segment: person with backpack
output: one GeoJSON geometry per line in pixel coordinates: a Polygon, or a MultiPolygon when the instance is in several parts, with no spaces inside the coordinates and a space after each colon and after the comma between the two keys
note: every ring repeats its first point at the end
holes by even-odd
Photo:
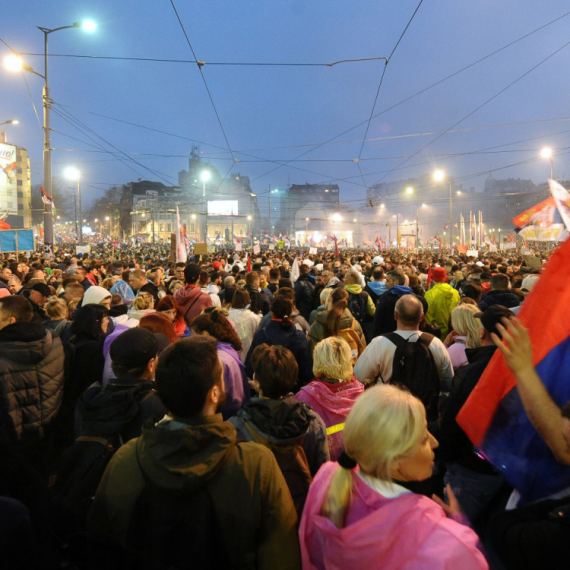
{"type": "Polygon", "coordinates": [[[96,547],[99,567],[150,569],[197,567],[201,569],[246,568],[287,570],[300,568],[296,511],[285,481],[272,452],[263,446],[238,440],[234,426],[223,420],[220,413],[225,397],[222,366],[218,356],[216,340],[205,336],[194,336],[174,343],[161,354],[155,372],[157,392],[170,413],[157,423],[153,421],[144,425],[141,437],[126,443],[112,458],[99,485],[89,517],[89,530],[96,547]]]}
{"type": "Polygon", "coordinates": [[[258,396],[251,399],[230,421],[236,429],[239,438],[263,444],[273,451],[289,487],[299,517],[312,479],[322,464],[330,459],[325,425],[322,419],[312,411],[310,407],[296,399],[292,392],[295,387],[298,374],[298,366],[292,352],[282,346],[271,346],[262,343],[254,350],[251,360],[254,372],[253,378],[254,386],[258,396]]]}
{"type": "Polygon", "coordinates": [[[413,295],[404,295],[396,303],[394,317],[397,324],[396,331],[375,338],[365,350],[355,365],[354,372],[357,379],[364,384],[387,383],[402,384],[414,395],[420,399],[425,406],[428,422],[436,422],[438,415],[438,402],[441,385],[450,386],[454,371],[450,357],[443,343],[435,337],[419,330],[420,323],[424,316],[422,303],[413,295]]]}
{"type": "Polygon", "coordinates": [[[314,280],[310,274],[310,267],[304,263],[299,266],[300,275],[294,285],[295,297],[295,304],[304,319],[308,320],[314,304],[315,285],[314,280]]]}
{"type": "Polygon", "coordinates": [[[348,308],[349,294],[344,288],[336,288],[328,297],[325,304],[325,310],[318,312],[309,332],[308,340],[310,349],[312,353],[316,345],[325,338],[333,336],[339,336],[345,339],[349,344],[351,351],[353,365],[363,352],[367,344],[365,338],[361,325],[353,316],[348,308]]]}
{"type": "Polygon", "coordinates": [[[369,294],[363,290],[359,282],[359,275],[352,271],[350,271],[345,274],[344,280],[345,284],[344,289],[349,293],[348,308],[353,316],[359,323],[364,331],[367,342],[373,338],[367,334],[375,312],[375,306],[369,294]]]}

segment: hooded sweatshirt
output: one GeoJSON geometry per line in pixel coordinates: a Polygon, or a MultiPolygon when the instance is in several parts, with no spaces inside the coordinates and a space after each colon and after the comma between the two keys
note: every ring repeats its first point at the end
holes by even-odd
{"type": "Polygon", "coordinates": [[[157,424],[149,422],[143,427],[141,437],[122,446],[112,458],[99,485],[89,517],[90,531],[101,539],[114,540],[125,546],[133,509],[146,480],[160,488],[174,492],[195,492],[207,486],[219,526],[220,542],[229,556],[232,568],[268,570],[297,570],[300,566],[295,509],[284,479],[271,451],[260,445],[247,442],[236,443],[236,431],[230,423],[222,420],[221,414],[180,420],[168,417],[157,424]]]}
{"type": "Polygon", "coordinates": [[[295,395],[298,400],[307,404],[323,419],[327,429],[327,438],[331,460],[336,461],[344,449],[343,438],[344,422],[355,401],[364,389],[364,385],[353,378],[346,382],[329,382],[318,379],[313,380],[295,395]]]}
{"type": "Polygon", "coordinates": [[[446,283],[435,283],[433,287],[426,292],[425,297],[429,307],[428,312],[425,317],[426,321],[430,324],[437,324],[441,330],[441,338],[445,338],[449,331],[450,316],[451,312],[458,304],[460,297],[458,291],[446,283]]]}
{"type": "Polygon", "coordinates": [[[188,326],[190,326],[194,318],[200,314],[205,309],[212,306],[212,301],[210,295],[201,291],[200,287],[196,286],[187,285],[174,293],[174,298],[178,303],[188,326]]]}
{"type": "Polygon", "coordinates": [[[399,285],[391,288],[379,297],[376,304],[376,310],[374,317],[372,336],[375,337],[386,333],[396,331],[397,325],[394,316],[395,306],[400,297],[407,294],[413,294],[412,289],[403,285],[399,285]]]}
{"type": "Polygon", "coordinates": [[[245,424],[249,424],[253,429],[270,442],[282,445],[289,445],[302,441],[302,446],[305,452],[311,473],[314,476],[322,464],[329,460],[329,453],[326,435],[326,428],[322,419],[312,411],[310,407],[296,399],[293,394],[289,394],[282,399],[254,398],[239,411],[236,417],[229,419],[236,429],[239,438],[249,441],[255,440],[245,424]]]}
{"type": "Polygon", "coordinates": [[[332,478],[337,469],[342,468],[336,463],[327,463],[319,472],[310,488],[300,525],[299,534],[301,546],[303,569],[308,570],[336,568],[357,568],[361,570],[376,570],[380,568],[404,570],[444,570],[448,569],[475,570],[487,569],[488,565],[483,555],[477,548],[478,538],[475,532],[468,527],[446,516],[442,508],[429,498],[409,492],[396,484],[386,489],[392,492],[393,498],[383,496],[364,481],[357,470],[352,470],[352,498],[343,528],[339,529],[327,518],[320,514],[321,508],[332,478]]]}
{"type": "MultiPolygon", "coordinates": [[[[311,327],[308,338],[309,348],[312,353],[316,344],[325,338],[325,326],[327,311],[325,310],[317,313],[315,321],[311,327]]],[[[360,324],[352,315],[349,310],[345,308],[340,318],[339,329],[340,330],[354,326],[354,329],[357,333],[364,347],[366,347],[366,342],[362,328],[360,324]]]]}
{"type": "Polygon", "coordinates": [[[236,414],[239,409],[250,399],[250,391],[247,376],[244,365],[241,361],[237,352],[229,343],[222,342],[218,342],[217,346],[218,350],[218,354],[222,363],[224,383],[226,398],[226,403],[222,411],[225,420],[236,414]]]}
{"type": "MultiPolygon", "coordinates": [[[[362,293],[362,289],[361,285],[357,284],[351,284],[349,285],[345,285],[344,289],[350,294],[359,295],[362,293]]],[[[367,294],[367,316],[373,316],[375,312],[375,306],[369,294],[367,294]]]]}

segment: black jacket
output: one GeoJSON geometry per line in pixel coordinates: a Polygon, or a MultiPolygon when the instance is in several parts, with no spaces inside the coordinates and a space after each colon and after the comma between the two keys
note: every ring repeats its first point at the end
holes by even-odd
{"type": "Polygon", "coordinates": [[[245,288],[248,292],[250,296],[250,309],[253,313],[265,315],[270,311],[270,302],[269,297],[265,294],[258,291],[254,286],[250,285],[246,285],[245,288]]]}
{"type": "Polygon", "coordinates": [[[495,305],[501,305],[507,308],[512,308],[520,306],[520,299],[515,294],[508,290],[491,290],[478,304],[481,311],[485,311],[490,306],[495,305]]]}
{"type": "Polygon", "coordinates": [[[158,420],[163,418],[167,411],[150,381],[141,379],[111,379],[105,387],[98,385],[92,386],[85,391],[78,401],[75,415],[76,423],[76,436],[103,437],[108,437],[119,434],[125,442],[141,435],[142,426],[149,418],[154,417],[158,420]]]}
{"type": "Polygon", "coordinates": [[[312,311],[314,302],[314,295],[315,287],[309,275],[301,275],[295,283],[294,285],[295,299],[295,304],[300,314],[307,320],[309,319],[311,311],[312,311]]]}
{"type": "Polygon", "coordinates": [[[450,394],[443,406],[439,443],[440,454],[444,460],[456,462],[462,466],[477,472],[488,474],[496,474],[495,470],[489,463],[478,456],[474,451],[474,447],[467,436],[456,422],[456,417],[475,387],[496,350],[497,346],[484,346],[478,348],[466,349],[466,355],[470,364],[458,368],[454,377],[450,394]]]}
{"type": "Polygon", "coordinates": [[[386,333],[395,331],[397,327],[394,317],[395,306],[400,297],[406,294],[413,294],[413,292],[409,287],[401,286],[396,286],[380,295],[376,304],[376,310],[374,316],[372,336],[375,337],[386,333]]]}
{"type": "Polygon", "coordinates": [[[63,396],[64,378],[64,351],[60,340],[55,338],[38,322],[17,322],[0,330],[0,442],[5,443],[31,438],[43,438],[45,427],[51,423],[60,409],[63,396]]]}

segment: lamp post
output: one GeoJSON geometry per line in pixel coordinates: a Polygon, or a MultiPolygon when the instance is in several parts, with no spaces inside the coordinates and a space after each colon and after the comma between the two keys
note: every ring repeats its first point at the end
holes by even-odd
{"type": "Polygon", "coordinates": [[[112,237],[112,225],[110,216],[106,216],[104,220],[109,222],[109,237],[112,237]]]}
{"type": "Polygon", "coordinates": [[[207,240],[207,215],[206,192],[206,182],[210,180],[211,176],[211,172],[208,170],[203,170],[200,175],[203,185],[202,210],[202,216],[200,234],[200,238],[204,244],[207,240]]]}
{"type": "Polygon", "coordinates": [[[554,179],[553,174],[553,153],[551,148],[547,147],[546,147],[541,150],[540,155],[542,158],[550,160],[551,168],[551,179],[554,179]]]}
{"type": "MultiPolygon", "coordinates": [[[[0,122],[0,126],[6,125],[9,124],[18,124],[19,122],[18,120],[14,119],[12,120],[8,120],[1,123],[0,122]]],[[[5,133],[2,131],[0,131],[0,143],[2,142],[6,142],[5,133]]]]}
{"type": "MultiPolygon", "coordinates": [[[[451,179],[448,179],[449,185],[449,208],[450,206],[449,215],[449,247],[451,251],[452,245],[453,223],[453,206],[452,187],[452,183],[451,179]]],[[[443,182],[446,176],[444,171],[440,170],[436,170],[433,175],[434,180],[437,182],[443,182]]]]}
{"type": "Polygon", "coordinates": [[[78,216],[77,220],[80,221],[76,227],[79,245],[83,245],[82,220],[82,214],[81,191],[80,180],[81,176],[79,170],[74,167],[68,167],[65,171],[65,176],[68,180],[73,181],[77,181],[77,189],[78,211],[78,216]]]}
{"type": "MultiPolygon", "coordinates": [[[[8,68],[12,71],[17,71],[24,70],[32,73],[44,79],[44,84],[42,96],[43,106],[43,125],[44,137],[43,160],[43,183],[45,192],[52,197],[51,161],[50,118],[49,113],[51,101],[49,96],[48,77],[48,38],[51,33],[65,29],[74,28],[82,28],[88,32],[93,32],[97,26],[92,20],[86,20],[82,22],[75,22],[71,25],[50,29],[38,26],[38,28],[44,35],[44,75],[39,74],[29,66],[25,64],[15,55],[8,57],[6,62],[8,68]]],[[[51,255],[51,247],[53,244],[53,228],[52,207],[52,203],[44,203],[44,245],[46,254],[51,255]]]]}
{"type": "MultiPolygon", "coordinates": [[[[415,246],[416,250],[420,249],[419,248],[419,205],[417,193],[416,194],[416,214],[415,223],[416,227],[415,246]]],[[[414,193],[414,188],[412,187],[407,187],[406,190],[406,194],[409,195],[413,195],[414,193]]]]}

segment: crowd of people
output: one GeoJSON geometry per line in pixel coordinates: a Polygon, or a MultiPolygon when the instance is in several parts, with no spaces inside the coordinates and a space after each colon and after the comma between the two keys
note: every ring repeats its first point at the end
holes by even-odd
{"type": "Polygon", "coordinates": [[[3,568],[226,568],[287,569],[378,568],[397,569],[568,568],[570,492],[549,498],[547,509],[526,504],[520,493],[470,440],[456,419],[497,350],[523,387],[524,407],[549,406],[550,416],[529,411],[529,418],[549,446],[557,440],[557,461],[570,465],[570,406],[561,410],[550,399],[533,367],[530,337],[515,316],[540,278],[541,269],[528,267],[521,255],[481,252],[479,259],[443,253],[351,250],[339,256],[325,251],[309,256],[301,250],[271,251],[251,256],[230,250],[175,263],[159,245],[112,251],[104,249],[82,256],[59,252],[54,259],[5,255],[0,268],[0,552],[3,568]]]}

